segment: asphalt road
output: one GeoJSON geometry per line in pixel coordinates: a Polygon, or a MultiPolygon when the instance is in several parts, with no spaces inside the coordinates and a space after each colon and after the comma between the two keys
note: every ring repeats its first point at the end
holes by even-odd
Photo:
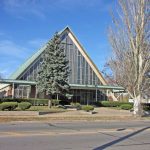
{"type": "Polygon", "coordinates": [[[40,123],[35,122],[29,123],[20,122],[16,123],[12,123],[0,124],[0,150],[58,150],[101,150],[105,149],[116,150],[125,150],[129,149],[136,150],[150,150],[150,121],[143,121],[117,122],[106,122],[67,122],[69,123],[62,122],[52,123],[48,122],[40,123]]]}

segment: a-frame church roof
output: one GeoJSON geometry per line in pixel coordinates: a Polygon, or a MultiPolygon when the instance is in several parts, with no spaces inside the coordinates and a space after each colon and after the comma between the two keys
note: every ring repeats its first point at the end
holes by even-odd
{"type": "MultiPolygon", "coordinates": [[[[82,45],[81,45],[79,41],[76,37],[75,35],[68,26],[66,27],[61,31],[58,33],[61,35],[65,34],[67,31],[68,35],[77,47],[82,55],[83,55],[85,59],[88,63],[99,79],[103,85],[107,85],[107,84],[105,80],[100,72],[94,63],[90,58],[88,54],[86,52],[82,45]]],[[[21,74],[23,74],[28,67],[38,58],[40,57],[40,56],[44,51],[47,45],[46,43],[43,47],[42,47],[34,54],[21,65],[9,78],[12,79],[17,79],[19,78],[21,74]]]]}

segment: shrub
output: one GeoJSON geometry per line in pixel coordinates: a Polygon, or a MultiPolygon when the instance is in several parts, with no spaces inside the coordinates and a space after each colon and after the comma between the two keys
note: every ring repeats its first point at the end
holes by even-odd
{"type": "Polygon", "coordinates": [[[101,104],[101,106],[106,107],[119,107],[120,106],[120,102],[108,101],[102,101],[101,104]]]}
{"type": "Polygon", "coordinates": [[[89,112],[87,111],[93,111],[94,109],[94,107],[90,105],[84,105],[83,107],[82,105],[82,110],[89,112]]]}
{"type": "Polygon", "coordinates": [[[77,109],[77,110],[81,110],[81,104],[79,103],[73,103],[72,101],[71,106],[73,107],[77,109]]]}
{"type": "Polygon", "coordinates": [[[18,103],[16,102],[4,102],[0,104],[0,110],[3,110],[1,111],[6,110],[10,110],[8,111],[16,110],[14,109],[18,107],[18,103]]]}
{"type": "Polygon", "coordinates": [[[42,106],[40,105],[44,106],[46,105],[47,106],[48,105],[48,101],[50,100],[46,99],[38,99],[31,98],[27,99],[21,99],[23,100],[19,102],[27,102],[31,103],[32,106],[42,106]]]}
{"type": "Polygon", "coordinates": [[[82,107],[80,103],[76,103],[75,105],[77,110],[81,110],[81,106],[82,107]]]}
{"type": "Polygon", "coordinates": [[[150,107],[143,107],[143,110],[146,111],[150,111],[150,107]]]}
{"type": "Polygon", "coordinates": [[[98,107],[102,107],[101,101],[96,101],[98,102],[93,102],[93,106],[94,105],[98,107]]]}
{"type": "Polygon", "coordinates": [[[4,99],[0,99],[0,102],[19,102],[17,103],[26,102],[32,103],[31,104],[36,106],[43,105],[48,105],[48,101],[50,100],[46,99],[40,99],[28,98],[30,99],[24,98],[13,98],[15,99],[9,98],[2,98],[4,99]]]}
{"type": "Polygon", "coordinates": [[[133,106],[130,104],[123,104],[119,107],[124,110],[128,110],[132,109],[133,106]]]}
{"type": "Polygon", "coordinates": [[[132,106],[133,106],[133,104],[128,102],[124,102],[114,101],[101,101],[100,104],[101,102],[100,106],[105,107],[119,107],[124,104],[128,104],[132,106]]]}
{"type": "Polygon", "coordinates": [[[30,108],[31,107],[31,103],[27,102],[20,102],[22,103],[18,103],[18,107],[22,110],[25,110],[30,108]]]}
{"type": "Polygon", "coordinates": [[[150,103],[142,103],[143,110],[148,111],[150,111],[150,103]]]}
{"type": "Polygon", "coordinates": [[[104,107],[111,107],[111,105],[109,101],[101,101],[101,106],[104,107]]]}
{"type": "Polygon", "coordinates": [[[48,106],[48,103],[49,99],[30,99],[26,101],[30,102],[32,105],[33,106],[48,106]]]}

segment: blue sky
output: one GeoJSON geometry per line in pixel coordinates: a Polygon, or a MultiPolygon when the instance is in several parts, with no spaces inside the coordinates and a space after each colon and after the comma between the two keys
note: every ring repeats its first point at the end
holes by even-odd
{"type": "Polygon", "coordinates": [[[68,25],[73,31],[81,43],[85,48],[87,52],[101,71],[106,61],[109,57],[111,53],[111,49],[108,42],[107,33],[107,27],[111,24],[110,9],[115,8],[115,4],[116,0],[0,0],[0,63],[0,72],[5,79],[13,72],[29,57],[34,53],[46,42],[50,39],[55,32],[61,30],[68,25]]]}

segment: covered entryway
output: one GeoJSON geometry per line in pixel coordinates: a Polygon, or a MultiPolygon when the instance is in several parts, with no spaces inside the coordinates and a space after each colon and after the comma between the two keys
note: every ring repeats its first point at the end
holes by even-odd
{"type": "Polygon", "coordinates": [[[36,82],[32,81],[19,80],[5,79],[1,79],[0,82],[0,93],[1,93],[0,95],[4,97],[19,98],[35,98],[36,96],[36,82]]]}

